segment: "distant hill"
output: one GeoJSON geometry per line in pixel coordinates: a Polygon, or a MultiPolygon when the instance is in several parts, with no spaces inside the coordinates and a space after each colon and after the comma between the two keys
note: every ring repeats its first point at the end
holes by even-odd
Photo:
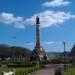
{"type": "MultiPolygon", "coordinates": [[[[49,60],[50,59],[63,58],[64,56],[64,52],[47,52],[47,56],[49,60]]],[[[66,57],[69,57],[70,53],[71,52],[65,52],[66,57]]]]}

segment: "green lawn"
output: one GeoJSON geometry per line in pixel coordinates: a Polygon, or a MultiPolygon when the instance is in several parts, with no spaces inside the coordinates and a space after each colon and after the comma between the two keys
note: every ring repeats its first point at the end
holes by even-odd
{"type": "Polygon", "coordinates": [[[68,68],[65,73],[64,75],[75,75],[75,67],[71,67],[73,68],[68,68]]]}
{"type": "Polygon", "coordinates": [[[13,71],[13,69],[15,69],[17,75],[20,75],[18,74],[23,73],[27,71],[27,69],[28,69],[30,68],[5,68],[7,67],[4,68],[0,67],[0,74],[4,71],[8,72],[9,71],[13,71]]]}
{"type": "Polygon", "coordinates": [[[13,69],[15,69],[16,75],[21,75],[29,73],[41,68],[41,66],[37,65],[36,66],[30,67],[17,67],[13,68],[11,67],[12,68],[4,67],[0,67],[0,74],[1,75],[2,72],[4,71],[8,72],[9,71],[13,71],[13,69]]]}

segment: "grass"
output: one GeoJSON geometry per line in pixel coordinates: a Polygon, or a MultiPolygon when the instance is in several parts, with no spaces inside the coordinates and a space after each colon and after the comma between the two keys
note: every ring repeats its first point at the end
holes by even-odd
{"type": "Polygon", "coordinates": [[[8,72],[9,71],[13,71],[13,69],[15,69],[17,75],[19,75],[20,72],[23,72],[27,70],[28,68],[12,68],[4,67],[0,67],[0,74],[4,71],[8,72]]]}
{"type": "Polygon", "coordinates": [[[72,68],[67,68],[66,73],[65,71],[64,75],[75,75],[75,67],[70,67],[72,68]]]}
{"type": "Polygon", "coordinates": [[[12,68],[4,67],[0,67],[0,75],[1,75],[3,71],[9,72],[7,71],[13,71],[13,69],[15,69],[16,75],[22,75],[32,72],[41,68],[41,66],[37,65],[36,66],[30,67],[16,67],[14,68],[10,67],[12,68]]]}

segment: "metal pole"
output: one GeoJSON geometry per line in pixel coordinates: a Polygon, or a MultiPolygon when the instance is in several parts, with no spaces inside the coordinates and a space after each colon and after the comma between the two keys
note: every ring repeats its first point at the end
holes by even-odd
{"type": "Polygon", "coordinates": [[[64,70],[66,73],[66,62],[65,51],[65,41],[63,42],[64,46],[64,70]]]}

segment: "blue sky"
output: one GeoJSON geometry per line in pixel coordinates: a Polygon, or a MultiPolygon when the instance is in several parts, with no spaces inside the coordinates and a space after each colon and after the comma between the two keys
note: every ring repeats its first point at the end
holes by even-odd
{"type": "Polygon", "coordinates": [[[45,50],[49,52],[60,52],[58,51],[62,52],[63,50],[63,45],[62,43],[64,39],[66,42],[66,51],[70,51],[75,42],[75,7],[74,9],[75,5],[75,0],[0,0],[0,44],[4,44],[13,45],[22,46],[28,48],[32,50],[34,49],[36,37],[35,34],[35,20],[36,16],[39,16],[40,18],[41,34],[41,43],[45,50]]]}

